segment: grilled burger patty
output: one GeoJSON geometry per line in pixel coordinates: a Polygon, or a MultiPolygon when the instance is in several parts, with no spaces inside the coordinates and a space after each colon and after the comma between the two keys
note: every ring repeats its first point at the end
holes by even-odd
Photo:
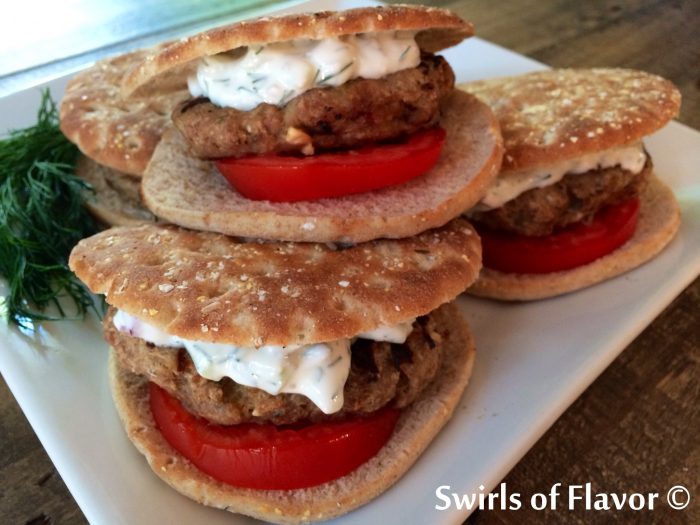
{"type": "Polygon", "coordinates": [[[424,54],[421,63],[415,68],[403,70],[380,79],[356,79],[337,87],[312,89],[295,98],[283,107],[263,103],[251,111],[217,107],[205,98],[190,99],[178,105],[173,112],[173,121],[185,137],[193,154],[201,158],[239,157],[250,154],[267,154],[304,152],[309,154],[308,145],[322,149],[347,148],[397,138],[438,124],[440,99],[453,89],[455,80],[453,70],[442,57],[424,54]]]}
{"type": "Polygon", "coordinates": [[[115,353],[119,366],[137,374],[145,376],[179,399],[190,412],[218,424],[236,424],[246,422],[269,422],[280,425],[303,421],[314,421],[373,412],[386,405],[401,408],[410,404],[434,378],[440,366],[442,354],[441,337],[430,315],[417,319],[412,332],[403,345],[359,339],[352,344],[351,370],[344,389],[344,404],[342,410],[330,416],[325,414],[305,396],[294,394],[271,395],[260,389],[242,386],[227,378],[217,382],[206,379],[198,374],[190,357],[184,349],[157,346],[116,330],[112,321],[115,310],[111,308],[104,320],[105,337],[115,353]]]}
{"type": "Polygon", "coordinates": [[[543,236],[551,234],[555,230],[582,221],[589,221],[599,209],[640,195],[652,171],[653,166],[649,155],[641,173],[634,174],[618,166],[576,174],[567,175],[554,185],[529,190],[500,207],[486,212],[476,213],[471,217],[474,221],[495,230],[509,232],[529,236],[543,236]]]}

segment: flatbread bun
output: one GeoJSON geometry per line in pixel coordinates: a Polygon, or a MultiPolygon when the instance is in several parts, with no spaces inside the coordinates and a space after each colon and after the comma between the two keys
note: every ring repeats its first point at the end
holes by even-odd
{"type": "Polygon", "coordinates": [[[671,189],[656,177],[652,176],[647,187],[641,197],[640,217],[635,233],[628,242],[613,252],[588,264],[571,270],[546,274],[526,274],[504,273],[484,268],[477,281],[467,292],[473,295],[511,301],[520,300],[533,300],[555,296],[590,286],[624,273],[641,265],[653,258],[673,239],[680,225],[680,212],[678,204],[671,189]]]}
{"type": "Polygon", "coordinates": [[[184,75],[174,83],[154,85],[140,97],[134,97],[127,101],[120,96],[120,82],[127,70],[160,47],[153,50],[140,50],[100,61],[90,68],[79,73],[68,83],[60,108],[60,128],[67,138],[77,145],[84,154],[101,164],[126,174],[141,176],[164,130],[171,122],[170,116],[175,105],[189,97],[184,75]]]}
{"type": "Polygon", "coordinates": [[[681,98],[679,91],[672,83],[660,77],[637,70],[604,68],[600,69],[557,69],[463,84],[457,87],[477,96],[491,107],[500,122],[506,150],[504,157],[501,176],[507,176],[509,172],[550,165],[555,162],[634,143],[657,130],[678,114],[681,98]]]}
{"type": "Polygon", "coordinates": [[[162,479],[176,490],[199,503],[277,523],[304,523],[329,519],[346,513],[368,502],[389,488],[407,471],[450,418],[461,397],[472,371],[475,354],[474,344],[466,324],[453,304],[447,304],[432,314],[436,317],[438,329],[445,341],[445,358],[436,379],[416,401],[402,412],[392,437],[376,456],[353,472],[335,481],[307,489],[288,491],[268,491],[237,488],[218,482],[200,471],[170,447],[155,426],[148,402],[146,381],[140,377],[117,368],[114,352],[110,353],[110,383],[118,412],[129,438],[146,458],[153,471],[162,479]]]}
{"type": "Polygon", "coordinates": [[[133,226],[155,222],[156,218],[142,203],[140,195],[140,179],[101,165],[87,157],[80,155],[76,165],[76,175],[90,184],[93,191],[86,194],[85,205],[98,220],[110,226],[133,226]]]}
{"type": "Polygon", "coordinates": [[[69,263],[72,270],[93,292],[105,294],[108,303],[170,334],[187,339],[258,347],[264,345],[309,344],[345,338],[383,326],[393,325],[427,313],[456,297],[475,280],[481,267],[481,248],[478,236],[466,220],[456,219],[444,227],[409,238],[394,240],[382,240],[346,247],[318,244],[253,242],[221,235],[181,229],[171,225],[152,225],[130,228],[115,228],[80,241],[71,254],[69,263]]]}
{"type": "Polygon", "coordinates": [[[183,137],[175,130],[168,132],[156,150],[143,179],[142,194],[147,207],[158,216],[184,227],[241,236],[279,240],[313,242],[361,242],[379,238],[398,238],[411,236],[427,229],[441,226],[478,202],[498,172],[502,155],[502,145],[498,124],[487,106],[465,93],[455,90],[444,103],[441,125],[448,131],[441,158],[431,171],[404,184],[364,193],[309,202],[279,203],[246,199],[231,187],[211,162],[190,156],[183,137]]]}
{"type": "Polygon", "coordinates": [[[351,34],[392,30],[417,30],[416,40],[420,48],[426,51],[433,52],[455,45],[473,34],[473,26],[446,9],[421,6],[384,6],[360,8],[334,12],[329,11],[259,18],[240,22],[216,28],[181,40],[147,57],[132,67],[125,76],[122,83],[122,92],[125,97],[133,94],[168,72],[186,67],[203,56],[212,55],[242,47],[279,42],[303,38],[316,40],[351,34]]]}

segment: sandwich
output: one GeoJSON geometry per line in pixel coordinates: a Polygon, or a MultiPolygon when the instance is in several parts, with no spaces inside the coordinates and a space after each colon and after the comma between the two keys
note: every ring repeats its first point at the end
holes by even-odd
{"type": "Polygon", "coordinates": [[[680,94],[672,83],[657,76],[639,71],[620,69],[562,69],[536,72],[520,76],[473,82],[460,86],[490,105],[499,120],[506,150],[501,172],[480,201],[468,214],[482,237],[485,269],[470,293],[505,300],[528,300],[549,297],[583,288],[631,270],[654,257],[673,239],[680,222],[679,207],[671,190],[654,174],[652,160],[643,143],[645,137],[661,128],[679,112],[680,94]]]}
{"type": "Polygon", "coordinates": [[[99,61],[93,66],[81,72],[69,81],[60,108],[60,127],[64,135],[79,147],[81,154],[76,166],[76,174],[91,184],[93,191],[87,195],[86,206],[96,218],[108,225],[134,225],[155,220],[154,215],[144,206],[140,196],[141,177],[165,128],[170,125],[170,114],[175,105],[187,96],[185,82],[162,83],[141,96],[125,100],[120,95],[120,83],[125,73],[155,50],[140,50],[99,61]]]}
{"type": "Polygon", "coordinates": [[[467,221],[458,217],[443,227],[403,239],[384,239],[353,245],[253,241],[159,224],[110,229],[78,243],[68,264],[93,292],[104,294],[110,307],[104,321],[105,337],[110,346],[110,380],[116,406],[128,435],[158,476],[183,494],[203,504],[284,524],[324,520],[349,512],[385,491],[407,470],[450,417],[461,396],[473,367],[474,347],[467,327],[454,305],[449,303],[475,279],[481,266],[480,240],[467,221]]]}
{"type": "Polygon", "coordinates": [[[80,242],[71,253],[69,266],[93,292],[104,294],[109,307],[103,330],[110,349],[110,381],[115,403],[129,438],[146,458],[155,473],[181,493],[201,503],[273,522],[294,523],[324,520],[343,514],[375,498],[406,472],[452,414],[470,376],[475,351],[468,328],[452,301],[475,280],[481,267],[481,244],[471,225],[458,215],[478,200],[500,168],[502,144],[497,121],[487,105],[456,89],[450,65],[432,53],[461,41],[473,31],[470,25],[444,9],[402,6],[262,18],[208,31],[157,49],[126,69],[114,100],[144,101],[167,85],[177,100],[186,82],[191,96],[178,100],[172,112],[174,127],[164,127],[143,172],[141,194],[147,208],[170,223],[111,229],[80,242]]]}
{"type": "Polygon", "coordinates": [[[447,61],[433,53],[455,44],[472,34],[472,26],[447,10],[417,6],[394,6],[256,19],[218,28],[176,42],[134,64],[121,80],[121,95],[126,100],[140,96],[169,79],[186,78],[191,96],[173,109],[174,127],[165,131],[142,178],[142,196],[146,205],[157,216],[184,227],[239,236],[303,242],[361,242],[378,238],[401,238],[443,225],[476,203],[498,171],[502,155],[502,143],[496,119],[486,105],[454,87],[454,75],[447,61]]]}

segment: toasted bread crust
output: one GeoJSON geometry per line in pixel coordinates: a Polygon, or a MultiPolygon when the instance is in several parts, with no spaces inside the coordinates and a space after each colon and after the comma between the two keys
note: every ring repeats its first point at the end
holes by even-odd
{"type": "Polygon", "coordinates": [[[438,318],[438,329],[445,340],[446,357],[436,379],[416,401],[403,411],[392,437],[376,456],[353,472],[337,480],[307,489],[287,491],[266,491],[238,488],[223,484],[202,473],[170,447],[155,426],[148,403],[147,382],[140,377],[118,369],[114,358],[110,356],[110,382],[115,403],[128,437],[146,458],[153,471],[170,486],[190,498],[203,504],[277,523],[294,524],[325,520],[344,514],[368,502],[389,488],[408,470],[452,415],[471,374],[475,354],[474,345],[465,322],[453,304],[443,306],[433,314],[438,318]]]}
{"type": "Polygon", "coordinates": [[[558,161],[634,143],[664,126],[667,122],[678,114],[681,98],[680,93],[672,83],[660,77],[637,70],[600,68],[596,69],[558,69],[536,72],[518,76],[486,80],[463,84],[458,87],[477,96],[492,107],[501,125],[506,151],[500,176],[507,176],[509,172],[548,165],[558,161]]]}
{"type": "Polygon", "coordinates": [[[184,140],[175,130],[166,134],[156,151],[143,180],[142,192],[145,204],[158,216],[185,227],[248,237],[307,242],[361,242],[382,237],[395,238],[407,237],[430,228],[438,227],[472,206],[480,199],[500,168],[502,145],[498,124],[487,106],[465,93],[455,90],[444,100],[441,125],[447,130],[447,137],[440,160],[431,171],[404,184],[364,193],[310,202],[278,203],[245,199],[228,184],[212,163],[189,155],[184,140]]]}
{"type": "Polygon", "coordinates": [[[302,38],[314,40],[351,34],[392,30],[418,30],[416,39],[419,46],[426,51],[433,52],[455,45],[473,34],[473,26],[446,9],[418,6],[385,6],[361,8],[334,12],[329,11],[259,18],[240,22],[216,28],[178,41],[158,52],[152,53],[130,69],[122,81],[122,96],[131,96],[154,79],[175,68],[182,67],[203,56],[216,54],[241,47],[285,41],[302,38]]]}
{"type": "Polygon", "coordinates": [[[375,241],[342,249],[322,244],[244,242],[240,239],[215,234],[185,230],[169,225],[152,225],[130,228],[115,228],[80,241],[71,254],[69,266],[94,293],[105,293],[108,303],[170,334],[188,339],[255,347],[266,345],[308,344],[352,337],[359,333],[423,315],[454,298],[473,282],[481,266],[481,247],[478,237],[469,223],[462,219],[456,219],[445,226],[407,239],[375,241]]]}
{"type": "Polygon", "coordinates": [[[142,174],[164,130],[170,123],[170,115],[176,104],[189,96],[186,87],[186,77],[178,84],[161,86],[156,90],[151,90],[143,96],[126,101],[120,96],[119,85],[124,74],[132,65],[144,59],[153,50],[140,50],[97,62],[94,66],[79,73],[68,83],[60,109],[60,126],[63,133],[87,156],[106,166],[127,174],[138,176],[142,174]]]}
{"type": "Polygon", "coordinates": [[[652,175],[648,185],[641,197],[640,217],[634,236],[625,244],[613,252],[588,264],[571,270],[544,274],[524,274],[504,273],[486,268],[482,269],[479,278],[467,292],[473,295],[511,301],[534,300],[555,296],[584,288],[624,273],[641,265],[653,258],[673,239],[680,225],[680,210],[672,190],[656,177],[652,175]]]}
{"type": "Polygon", "coordinates": [[[111,226],[132,226],[154,222],[156,219],[154,215],[144,207],[140,197],[140,180],[136,178],[99,164],[85,156],[80,156],[77,162],[75,170],[76,175],[89,183],[94,192],[86,195],[85,205],[97,219],[111,226]]]}

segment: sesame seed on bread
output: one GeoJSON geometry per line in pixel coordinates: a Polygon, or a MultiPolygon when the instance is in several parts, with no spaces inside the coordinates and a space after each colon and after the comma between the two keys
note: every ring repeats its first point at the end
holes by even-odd
{"type": "Polygon", "coordinates": [[[443,341],[446,355],[436,379],[413,404],[403,410],[392,436],[377,455],[351,473],[337,480],[314,487],[296,490],[269,491],[240,488],[221,483],[201,472],[171,447],[156,428],[148,401],[148,384],[145,379],[118,368],[112,351],[110,355],[110,382],[113,398],[128,437],[146,458],[152,470],[162,479],[176,490],[199,503],[277,523],[294,524],[326,520],[346,513],[365,504],[392,486],[413,464],[451,417],[471,375],[475,354],[474,344],[465,322],[454,305],[448,303],[432,313],[443,341]]]}
{"type": "Polygon", "coordinates": [[[529,274],[505,273],[483,267],[477,282],[467,291],[473,295],[511,301],[541,299],[579,290],[627,272],[650,260],[663,250],[674,237],[680,225],[680,213],[678,204],[671,189],[653,175],[641,196],[640,214],[636,229],[632,238],[616,250],[588,264],[565,271],[542,274],[529,274]]]}
{"type": "Polygon", "coordinates": [[[104,166],[80,154],[76,165],[75,174],[90,184],[92,191],[86,194],[85,205],[97,219],[111,226],[132,226],[156,221],[155,216],[143,206],[140,196],[140,179],[135,177],[104,166]]]}
{"type": "Polygon", "coordinates": [[[257,18],[215,28],[178,41],[165,48],[147,56],[128,71],[121,83],[123,96],[130,96],[173,68],[181,68],[204,56],[220,53],[246,46],[260,45],[297,39],[321,39],[352,34],[393,30],[411,30],[418,31],[416,39],[420,48],[430,53],[455,45],[473,34],[473,26],[448,10],[423,6],[384,6],[360,8],[334,12],[330,11],[257,18]]]}
{"type": "Polygon", "coordinates": [[[148,92],[127,101],[121,98],[119,85],[124,74],[131,66],[146,57],[153,50],[140,50],[97,62],[94,66],[77,74],[68,84],[60,106],[60,128],[67,138],[76,144],[84,154],[101,164],[127,174],[138,176],[142,174],[164,130],[171,122],[170,116],[173,109],[179,102],[189,97],[186,87],[186,75],[169,83],[164,82],[157,86],[151,86],[148,92]]]}
{"type": "Polygon", "coordinates": [[[189,154],[183,137],[174,129],[166,134],[155,152],[143,179],[142,193],[146,206],[158,216],[184,227],[249,237],[306,242],[361,242],[382,237],[397,238],[410,236],[427,229],[440,226],[478,202],[499,171],[502,154],[502,143],[497,121],[487,106],[464,92],[455,89],[443,102],[441,125],[448,133],[440,159],[429,172],[403,184],[369,192],[308,202],[277,203],[245,199],[228,184],[211,161],[199,159],[189,154]]]}
{"type": "Polygon", "coordinates": [[[170,334],[187,339],[258,347],[262,345],[308,344],[347,338],[382,326],[393,325],[424,314],[453,299],[474,281],[481,266],[481,247],[478,237],[467,220],[457,219],[443,227],[400,240],[381,240],[340,248],[324,244],[256,242],[217,234],[185,230],[171,225],[150,225],[128,228],[114,228],[80,241],[71,254],[69,263],[72,270],[93,292],[105,294],[108,303],[170,334]]]}
{"type": "Polygon", "coordinates": [[[662,127],[679,112],[681,95],[672,83],[662,78],[645,72],[626,69],[600,68],[596,69],[556,69],[536,72],[518,76],[492,79],[462,84],[457,87],[477,96],[491,107],[500,122],[506,151],[504,156],[501,176],[515,171],[550,165],[555,162],[635,143],[662,127]]]}

